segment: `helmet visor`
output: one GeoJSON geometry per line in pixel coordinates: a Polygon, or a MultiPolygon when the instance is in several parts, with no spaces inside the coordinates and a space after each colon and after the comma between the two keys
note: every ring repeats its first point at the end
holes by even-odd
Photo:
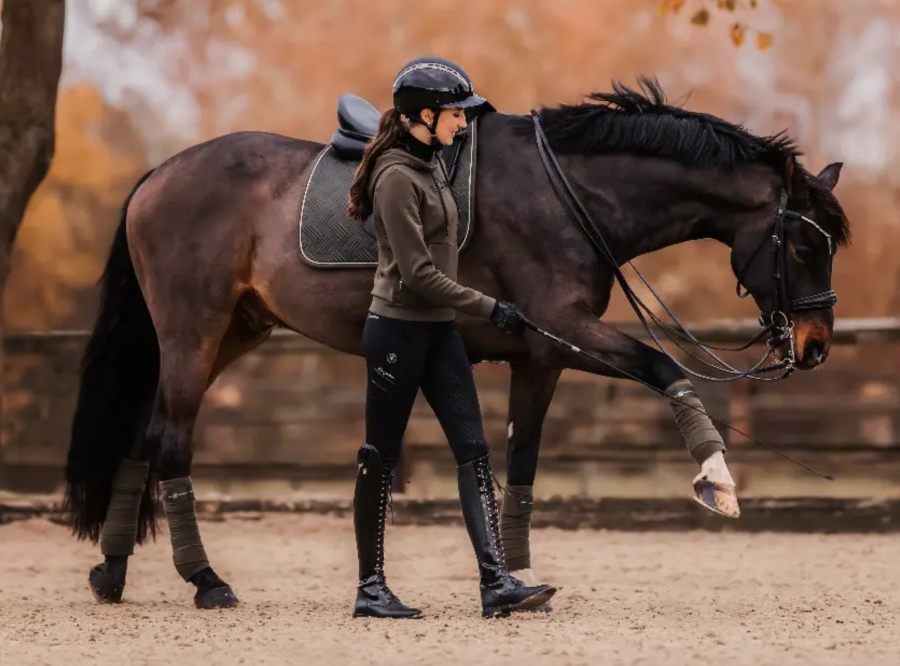
{"type": "Polygon", "coordinates": [[[488,100],[474,93],[463,100],[455,100],[439,106],[443,109],[464,109],[478,106],[485,103],[488,100]]]}

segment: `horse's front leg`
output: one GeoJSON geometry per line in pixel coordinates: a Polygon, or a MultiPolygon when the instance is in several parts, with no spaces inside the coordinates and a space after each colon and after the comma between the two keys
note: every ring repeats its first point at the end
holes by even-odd
{"type": "Polygon", "coordinates": [[[724,441],[708,416],[692,384],[678,365],[660,351],[602,323],[588,314],[574,313],[558,320],[553,332],[602,361],[593,360],[584,354],[570,350],[534,332],[527,333],[527,339],[533,355],[545,365],[559,364],[565,367],[615,378],[637,378],[666,393],[675,419],[690,454],[700,467],[700,472],[693,480],[694,500],[714,512],[730,518],[738,518],[739,512],[735,483],[726,465],[724,441]]]}
{"type": "Polygon", "coordinates": [[[538,580],[532,569],[530,549],[530,530],[533,500],[533,488],[544,420],[561,373],[561,367],[540,365],[531,361],[512,362],[508,419],[507,477],[503,497],[501,513],[501,538],[508,567],[513,574],[528,585],[538,585],[538,580]]]}

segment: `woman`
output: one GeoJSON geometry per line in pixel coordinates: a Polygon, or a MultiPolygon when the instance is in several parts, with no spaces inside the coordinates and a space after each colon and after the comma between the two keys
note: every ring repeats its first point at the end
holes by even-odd
{"type": "Polygon", "coordinates": [[[456,283],[458,209],[437,150],[452,144],[456,133],[467,126],[466,113],[487,102],[473,92],[468,76],[456,65],[441,58],[420,58],[405,65],[393,85],[394,108],[382,115],[378,132],[365,151],[350,191],[349,215],[360,223],[373,214],[378,248],[378,262],[363,342],[368,370],[366,414],[366,444],[359,450],[354,515],[360,575],[354,617],[420,618],[421,611],[404,605],[388,588],[384,573],[384,533],[392,477],[413,403],[420,388],[435,413],[447,437],[458,466],[458,483],[463,515],[481,572],[480,589],[484,617],[540,607],[557,591],[546,585],[529,587],[509,574],[501,550],[491,468],[470,361],[453,321],[457,311],[487,318],[504,333],[522,332],[526,323],[517,307],[456,283]]]}

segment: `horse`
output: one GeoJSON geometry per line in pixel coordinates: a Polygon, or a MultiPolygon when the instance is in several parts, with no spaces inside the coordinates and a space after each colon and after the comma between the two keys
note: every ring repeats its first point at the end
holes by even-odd
{"type": "MultiPolygon", "coordinates": [[[[764,137],[716,116],[670,104],[657,80],[640,76],[638,88],[613,81],[613,91],[593,93],[578,104],[541,107],[530,116],[491,111],[479,117],[473,211],[478,223],[460,259],[460,282],[519,305],[532,321],[551,326],[573,346],[564,347],[531,330],[515,335],[502,334],[488,322],[460,314],[457,322],[472,362],[506,362],[510,367],[506,482],[524,489],[534,484],[544,419],[562,371],[568,368],[604,376],[637,380],[661,391],[688,377],[673,357],[602,322],[619,266],[638,256],[687,241],[712,238],[730,248],[732,271],[763,313],[781,317],[786,331],[773,353],[804,371],[826,361],[832,337],[834,297],[821,303],[820,294],[830,294],[835,250],[850,243],[850,223],[833,192],[842,164],[833,162],[815,176],[802,165],[798,148],[786,132],[764,137]],[[609,250],[603,255],[573,220],[571,207],[548,172],[548,151],[609,250]],[[536,125],[545,147],[536,146],[536,125]]],[[[133,546],[154,538],[161,483],[191,475],[193,425],[207,388],[228,365],[266,341],[275,327],[287,328],[331,348],[362,356],[361,335],[370,300],[373,271],[354,269],[320,270],[298,259],[297,224],[307,182],[323,143],[264,132],[245,131],[225,135],[180,151],[142,176],[127,196],[101,280],[102,292],[95,324],[84,353],[67,461],[64,506],[76,538],[118,544],[89,574],[91,589],[99,602],[120,602],[133,546]],[[126,483],[124,470],[128,462],[145,466],[126,483]]],[[[239,603],[233,589],[205,562],[201,570],[182,577],[194,584],[197,608],[227,607],[239,603]]],[[[167,515],[175,553],[203,546],[196,527],[176,549],[174,531],[184,534],[183,515],[167,515]]],[[[513,525],[519,548],[528,542],[528,517],[513,525]]],[[[512,573],[531,571],[527,558],[515,565],[512,573]]]]}

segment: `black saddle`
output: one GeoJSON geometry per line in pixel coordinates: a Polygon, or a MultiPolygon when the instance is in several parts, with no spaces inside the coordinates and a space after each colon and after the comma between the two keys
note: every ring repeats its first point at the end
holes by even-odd
{"type": "Polygon", "coordinates": [[[347,93],[340,96],[338,101],[337,112],[339,126],[332,135],[331,142],[336,152],[343,157],[350,159],[360,159],[367,143],[376,135],[381,115],[374,106],[364,99],[354,94],[347,93]]]}
{"type": "MultiPolygon", "coordinates": [[[[367,144],[377,133],[381,115],[372,104],[355,94],[345,93],[338,98],[337,113],[339,126],[331,135],[331,144],[337,155],[345,159],[360,160],[367,144]]],[[[452,179],[462,138],[468,134],[468,127],[457,134],[457,139],[453,146],[442,149],[441,153],[452,179]]]]}

